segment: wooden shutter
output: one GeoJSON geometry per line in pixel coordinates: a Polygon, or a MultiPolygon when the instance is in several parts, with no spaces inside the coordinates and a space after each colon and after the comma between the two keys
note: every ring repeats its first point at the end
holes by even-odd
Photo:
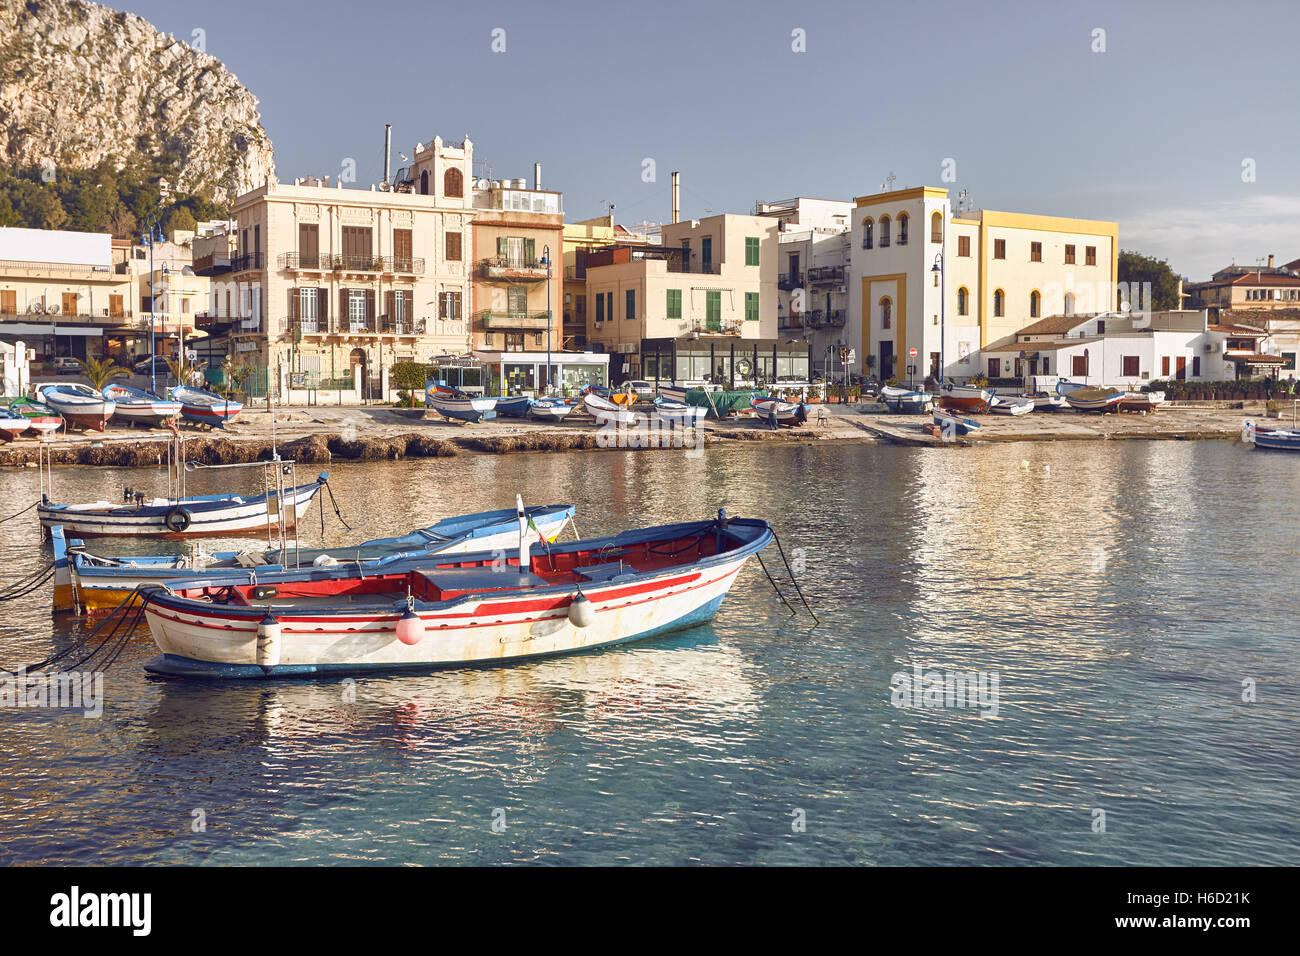
{"type": "Polygon", "coordinates": [[[395,319],[395,294],[394,290],[389,290],[385,292],[385,314],[389,323],[392,323],[395,319]]]}
{"type": "MultiPolygon", "coordinates": [[[[4,290],[0,292],[0,313],[11,315],[17,314],[16,290],[4,290]]],[[[116,296],[117,299],[121,300],[121,296],[116,296]]]]}
{"type": "MultiPolygon", "coordinates": [[[[110,293],[109,300],[109,313],[110,317],[124,317],[124,296],[110,293]]],[[[9,310],[0,307],[0,311],[7,311],[9,310]]]]}
{"type": "Polygon", "coordinates": [[[62,295],[61,312],[65,315],[76,315],[78,312],[78,297],[76,292],[71,293],[65,292],[62,295]]]}
{"type": "Polygon", "coordinates": [[[327,310],[328,294],[325,288],[316,288],[317,319],[318,327],[323,333],[329,330],[327,310]]]}
{"type": "Polygon", "coordinates": [[[524,263],[529,266],[535,262],[535,240],[532,238],[524,238],[524,263]]]}
{"type": "Polygon", "coordinates": [[[300,316],[299,290],[291,287],[288,291],[288,315],[291,321],[296,321],[300,316]]]}
{"type": "Polygon", "coordinates": [[[457,232],[446,232],[446,243],[445,258],[449,261],[460,261],[462,257],[461,248],[461,233],[457,232]]]}
{"type": "Polygon", "coordinates": [[[310,268],[318,268],[319,258],[318,226],[314,224],[299,224],[299,263],[301,267],[310,268]]]}
{"type": "Polygon", "coordinates": [[[348,307],[349,295],[349,290],[346,288],[340,288],[340,301],[339,316],[340,328],[346,331],[349,320],[349,311],[348,307]]]}
{"type": "Polygon", "coordinates": [[[366,289],[366,316],[367,322],[373,330],[373,325],[375,317],[376,298],[374,289],[366,289]]]}

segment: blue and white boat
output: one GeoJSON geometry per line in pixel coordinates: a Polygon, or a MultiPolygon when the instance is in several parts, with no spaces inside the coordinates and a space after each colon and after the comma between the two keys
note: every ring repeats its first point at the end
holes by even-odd
{"type": "Polygon", "coordinates": [[[557,422],[563,420],[575,407],[562,399],[556,398],[531,399],[528,412],[528,417],[535,420],[557,422]]]}
{"type": "Polygon", "coordinates": [[[175,587],[142,591],[145,618],[161,655],[145,664],[148,671],[162,676],[205,678],[266,678],[494,665],[608,647],[681,629],[713,619],[745,563],[774,539],[766,520],[728,517],[721,511],[716,519],[632,530],[606,538],[555,545],[526,544],[506,557],[487,552],[398,561],[374,574],[351,565],[268,572],[235,584],[228,575],[191,579],[175,587]]]}
{"type": "MultiPolygon", "coordinates": [[[[109,611],[119,606],[137,586],[149,584],[172,585],[187,578],[231,573],[246,579],[250,568],[259,574],[302,566],[328,566],[343,562],[361,566],[369,573],[398,560],[414,557],[508,548],[518,542],[517,509],[499,509],[449,518],[399,537],[380,538],[347,547],[310,549],[305,548],[267,549],[206,553],[196,550],[187,555],[108,556],[89,553],[80,539],[67,540],[60,526],[51,529],[56,565],[54,611],[109,611]]],[[[572,521],[575,510],[573,505],[548,505],[525,508],[526,525],[529,533],[553,542],[572,521]]]]}
{"type": "Polygon", "coordinates": [[[131,424],[160,425],[169,421],[173,421],[182,414],[183,402],[173,399],[165,399],[150,392],[119,384],[107,385],[103,390],[104,397],[117,403],[114,413],[116,418],[131,424]]]}
{"type": "Polygon", "coordinates": [[[663,423],[678,427],[692,427],[696,425],[707,416],[709,409],[702,407],[691,406],[682,401],[676,401],[663,397],[659,397],[654,400],[656,418],[663,423]]]}
{"type": "Polygon", "coordinates": [[[493,420],[496,416],[497,397],[483,397],[470,395],[435,383],[426,388],[426,407],[435,410],[445,417],[468,423],[474,423],[484,420],[493,420]]]}
{"type": "Polygon", "coordinates": [[[35,397],[56,411],[70,424],[102,432],[113,415],[116,407],[114,402],[105,398],[103,394],[89,385],[78,383],[46,383],[35,386],[35,397]]]}
{"type": "Polygon", "coordinates": [[[981,427],[979,423],[971,419],[964,418],[948,410],[940,408],[933,410],[932,417],[934,423],[942,428],[944,437],[959,436],[964,436],[973,431],[977,430],[981,427]]]}
{"type": "Polygon", "coordinates": [[[523,395],[519,396],[498,397],[494,409],[499,415],[520,418],[527,417],[533,400],[528,396],[523,395]]]}
{"type": "Polygon", "coordinates": [[[1300,430],[1295,429],[1273,428],[1260,426],[1247,420],[1243,434],[1243,440],[1251,442],[1258,448],[1271,450],[1300,451],[1300,430]]]}
{"type": "MultiPolygon", "coordinates": [[[[36,508],[41,525],[48,529],[60,524],[68,536],[91,537],[110,535],[168,537],[235,535],[255,529],[259,532],[278,525],[280,508],[267,507],[276,497],[276,491],[247,497],[229,494],[145,499],[141,497],[132,503],[115,504],[105,501],[81,504],[56,504],[44,496],[36,508]]],[[[314,482],[285,490],[286,527],[290,528],[323,487],[328,477],[328,472],[318,475],[314,482]]]]}
{"type": "Polygon", "coordinates": [[[914,391],[894,386],[884,386],[880,391],[880,398],[893,413],[921,414],[933,407],[934,397],[931,393],[920,391],[914,391]]]}

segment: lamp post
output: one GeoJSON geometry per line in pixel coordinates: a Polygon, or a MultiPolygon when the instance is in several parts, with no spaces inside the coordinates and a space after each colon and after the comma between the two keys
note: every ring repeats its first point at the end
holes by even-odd
{"type": "Polygon", "coordinates": [[[943,253],[938,251],[935,257],[935,261],[931,271],[938,274],[939,281],[941,305],[940,320],[940,339],[938,381],[938,387],[941,392],[945,376],[944,350],[946,325],[946,294],[944,270],[945,263],[943,253]]]}
{"type": "Polygon", "coordinates": [[[148,230],[141,241],[148,244],[150,252],[149,262],[150,276],[150,389],[151,393],[156,394],[156,380],[155,343],[156,329],[155,325],[156,311],[156,295],[154,277],[154,245],[156,240],[161,238],[156,214],[148,223],[148,230]]]}
{"type": "Polygon", "coordinates": [[[544,246],[542,261],[546,266],[547,272],[547,353],[546,376],[546,395],[551,394],[551,335],[552,313],[550,296],[551,292],[551,262],[549,254],[549,245],[544,246]]]}

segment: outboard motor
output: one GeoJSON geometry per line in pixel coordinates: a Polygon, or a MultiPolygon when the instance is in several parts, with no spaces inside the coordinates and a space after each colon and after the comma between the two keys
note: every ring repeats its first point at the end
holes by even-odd
{"type": "Polygon", "coordinates": [[[129,503],[133,500],[134,494],[133,490],[129,485],[123,488],[123,503],[129,503]]]}

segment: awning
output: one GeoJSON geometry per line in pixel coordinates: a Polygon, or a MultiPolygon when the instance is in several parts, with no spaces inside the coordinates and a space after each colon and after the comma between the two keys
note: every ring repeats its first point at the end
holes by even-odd
{"type": "Polygon", "coordinates": [[[102,337],[105,331],[101,328],[80,326],[24,323],[6,323],[0,326],[0,334],[9,335],[26,335],[47,336],[51,335],[68,336],[102,337]]]}
{"type": "Polygon", "coordinates": [[[1283,366],[1287,360],[1281,356],[1262,353],[1247,353],[1245,354],[1234,354],[1226,356],[1232,363],[1265,366],[1283,366]]]}

